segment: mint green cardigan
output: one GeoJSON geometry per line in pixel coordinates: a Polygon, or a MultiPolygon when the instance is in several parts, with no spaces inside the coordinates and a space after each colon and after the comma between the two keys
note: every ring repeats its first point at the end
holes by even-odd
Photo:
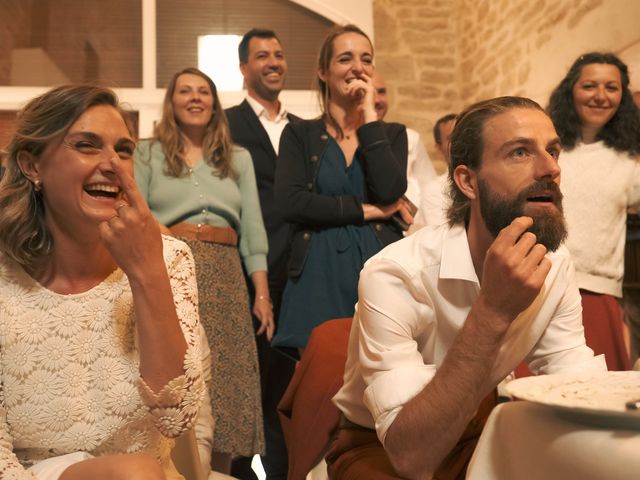
{"type": "Polygon", "coordinates": [[[251,156],[247,150],[233,146],[233,167],[237,176],[221,179],[213,174],[212,167],[202,160],[184,176],[180,177],[169,176],[164,173],[165,159],[161,144],[154,140],[141,140],[135,154],[134,170],[135,180],[142,195],[156,219],[162,224],[168,226],[183,222],[194,224],[199,223],[222,227],[232,227],[238,233],[240,254],[249,274],[267,269],[266,257],[268,249],[268,242],[261,211],[251,156]]]}

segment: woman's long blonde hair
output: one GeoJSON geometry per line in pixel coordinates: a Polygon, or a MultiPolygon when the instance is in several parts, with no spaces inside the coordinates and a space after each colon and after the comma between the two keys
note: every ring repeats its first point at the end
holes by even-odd
{"type": "MultiPolygon", "coordinates": [[[[85,85],[68,85],[55,88],[33,99],[19,112],[17,128],[6,149],[0,152],[6,164],[6,170],[0,182],[0,251],[28,269],[35,267],[38,262],[49,254],[54,246],[53,240],[45,222],[45,209],[41,192],[25,175],[19,167],[18,156],[25,152],[37,158],[41,156],[48,146],[60,141],[70,128],[85,111],[94,106],[103,105],[110,106],[118,110],[128,126],[126,115],[120,107],[116,94],[108,88],[85,85]]],[[[47,184],[41,187],[46,190],[47,184]]]]}
{"type": "Polygon", "coordinates": [[[228,123],[218,96],[214,82],[204,73],[195,68],[186,68],[176,73],[172,78],[168,86],[164,97],[162,118],[155,128],[154,137],[161,144],[165,159],[165,174],[176,177],[184,176],[187,172],[187,166],[184,135],[177,123],[172,101],[178,78],[184,74],[196,75],[206,80],[211,91],[214,103],[212,117],[207,125],[202,147],[204,159],[214,170],[214,174],[222,178],[235,175],[232,165],[232,143],[228,123]]]}

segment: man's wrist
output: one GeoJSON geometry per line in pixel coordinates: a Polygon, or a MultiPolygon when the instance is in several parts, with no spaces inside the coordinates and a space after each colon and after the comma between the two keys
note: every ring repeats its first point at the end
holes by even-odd
{"type": "Polygon", "coordinates": [[[472,307],[473,315],[479,328],[490,335],[503,336],[511,324],[515,317],[499,308],[499,307],[487,301],[486,297],[481,292],[472,307]]]}

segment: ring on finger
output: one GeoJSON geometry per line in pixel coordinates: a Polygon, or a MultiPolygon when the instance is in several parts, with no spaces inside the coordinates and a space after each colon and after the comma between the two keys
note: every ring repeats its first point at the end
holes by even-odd
{"type": "Polygon", "coordinates": [[[116,207],[117,216],[121,215],[120,214],[120,210],[124,207],[126,207],[129,205],[125,203],[122,203],[117,206],[116,207]]]}

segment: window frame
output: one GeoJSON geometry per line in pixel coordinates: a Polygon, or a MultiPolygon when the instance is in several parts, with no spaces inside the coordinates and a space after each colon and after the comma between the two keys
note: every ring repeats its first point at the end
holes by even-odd
{"type": "MultiPolygon", "coordinates": [[[[140,138],[151,137],[154,124],[161,116],[165,88],[157,88],[156,80],[156,0],[142,0],[142,88],[115,88],[114,90],[127,108],[138,112],[140,138]]],[[[361,25],[364,31],[373,38],[373,0],[354,0],[347,2],[340,0],[290,0],[338,24],[353,23],[361,25]]],[[[289,111],[303,118],[314,118],[320,113],[316,92],[311,90],[282,90],[280,98],[289,111]]],[[[0,86],[0,110],[19,110],[31,99],[48,91],[53,86],[0,86]]],[[[242,91],[219,91],[220,99],[225,108],[238,104],[245,98],[246,92],[242,91]]]]}

